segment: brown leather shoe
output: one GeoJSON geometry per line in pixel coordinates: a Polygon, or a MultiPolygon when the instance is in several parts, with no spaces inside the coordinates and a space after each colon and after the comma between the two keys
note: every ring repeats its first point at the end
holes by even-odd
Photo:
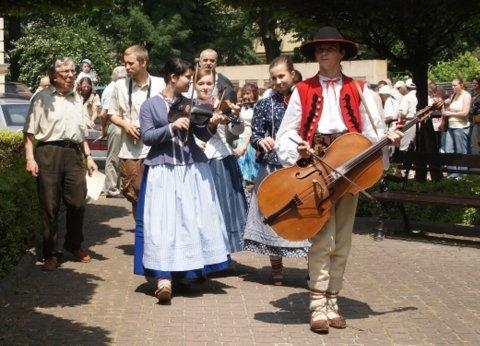
{"type": "Polygon", "coordinates": [[[47,271],[52,271],[56,270],[59,266],[59,262],[57,257],[53,256],[51,256],[51,257],[45,260],[42,266],[42,270],[47,271]]]}
{"type": "Polygon", "coordinates": [[[327,334],[329,331],[329,323],[327,320],[323,319],[319,320],[315,320],[311,319],[310,322],[310,330],[316,333],[327,334]]]}
{"type": "Polygon", "coordinates": [[[83,263],[87,263],[91,262],[91,258],[89,254],[84,250],[80,248],[81,249],[75,250],[77,251],[72,252],[74,258],[79,261],[83,263]]]}
{"type": "Polygon", "coordinates": [[[270,277],[270,283],[275,286],[282,286],[283,284],[283,275],[284,274],[280,273],[282,272],[274,274],[272,273],[270,277]]]}
{"type": "Polygon", "coordinates": [[[156,289],[154,293],[155,297],[158,299],[160,304],[169,304],[171,300],[172,291],[170,287],[164,286],[166,287],[158,288],[156,289]]]}
{"type": "Polygon", "coordinates": [[[346,322],[345,318],[343,316],[339,316],[331,319],[329,317],[328,322],[329,326],[333,328],[342,329],[346,328],[347,325],[346,322]]]}

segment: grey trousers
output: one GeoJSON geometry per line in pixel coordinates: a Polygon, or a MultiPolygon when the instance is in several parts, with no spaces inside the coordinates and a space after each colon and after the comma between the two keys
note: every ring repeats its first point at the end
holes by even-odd
{"type": "Polygon", "coordinates": [[[118,155],[120,151],[122,143],[121,134],[121,128],[114,124],[109,122],[107,126],[108,146],[107,156],[105,166],[105,173],[106,177],[103,192],[107,195],[118,195],[121,193],[120,186],[119,163],[118,155]]]}

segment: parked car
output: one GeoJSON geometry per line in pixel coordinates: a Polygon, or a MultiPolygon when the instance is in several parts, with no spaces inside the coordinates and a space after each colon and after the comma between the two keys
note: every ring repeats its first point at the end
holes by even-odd
{"type": "Polygon", "coordinates": [[[107,137],[102,135],[102,131],[97,129],[88,129],[88,135],[87,140],[93,157],[97,164],[103,166],[106,160],[108,147],[108,142],[107,137]]]}
{"type": "MultiPolygon", "coordinates": [[[[30,102],[24,99],[19,98],[3,97],[0,97],[0,129],[10,131],[22,131],[25,123],[29,108],[30,102]]],[[[97,163],[103,166],[105,160],[107,155],[108,143],[107,138],[102,136],[102,132],[97,129],[89,129],[87,139],[92,152],[92,156],[97,163]]]]}
{"type": "Polygon", "coordinates": [[[25,123],[29,108],[30,102],[24,99],[19,98],[7,97],[2,97],[0,100],[0,129],[4,130],[15,131],[22,131],[23,127],[25,123]]]}
{"type": "Polygon", "coordinates": [[[25,99],[30,100],[33,94],[32,92],[28,86],[22,83],[16,82],[5,82],[5,96],[12,97],[19,97],[25,99]]]}

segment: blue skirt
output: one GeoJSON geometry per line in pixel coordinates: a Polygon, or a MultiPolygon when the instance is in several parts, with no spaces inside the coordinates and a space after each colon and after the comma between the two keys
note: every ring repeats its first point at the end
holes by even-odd
{"type": "Polygon", "coordinates": [[[215,186],[219,200],[222,213],[224,219],[232,253],[243,250],[243,232],[246,222],[247,206],[247,202],[243,185],[243,181],[240,169],[239,169],[236,157],[232,154],[220,160],[212,158],[209,162],[214,179],[215,186]]]}
{"type": "MultiPolygon", "coordinates": [[[[238,158],[238,163],[242,173],[243,178],[247,181],[254,182],[258,172],[259,166],[258,162],[256,160],[256,150],[249,144],[246,151],[242,156],[238,158]]],[[[240,138],[238,141],[238,145],[242,144],[244,139],[240,138]]]]}
{"type": "Polygon", "coordinates": [[[187,165],[161,165],[150,167],[145,167],[137,208],[135,237],[134,270],[135,274],[161,278],[193,278],[202,277],[211,272],[223,270],[228,267],[230,260],[230,248],[223,218],[214,186],[213,179],[209,165],[203,162],[187,165]]]}

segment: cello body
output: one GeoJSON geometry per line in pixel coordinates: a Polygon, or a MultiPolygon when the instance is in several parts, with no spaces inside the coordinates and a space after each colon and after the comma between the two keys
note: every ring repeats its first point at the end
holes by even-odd
{"type": "Polygon", "coordinates": [[[336,139],[325,151],[320,160],[314,158],[312,162],[304,165],[301,160],[292,166],[275,171],[264,179],[258,189],[258,202],[260,210],[265,217],[264,222],[270,225],[276,233],[287,240],[296,241],[308,239],[321,230],[330,217],[330,210],[338,199],[347,193],[355,194],[374,185],[381,177],[383,173],[382,147],[372,147],[372,142],[360,133],[347,133],[336,139]]]}

